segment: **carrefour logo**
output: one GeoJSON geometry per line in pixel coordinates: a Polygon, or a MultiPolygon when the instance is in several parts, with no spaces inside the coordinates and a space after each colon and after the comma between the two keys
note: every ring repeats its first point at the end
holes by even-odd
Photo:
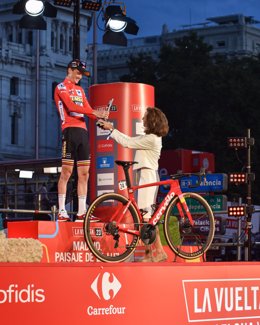
{"type": "MultiPolygon", "coordinates": [[[[122,287],[121,283],[113,273],[106,272],[102,274],[98,274],[92,283],[91,288],[100,301],[105,301],[109,302],[115,298],[121,289],[122,287]]],[[[111,304],[106,307],[100,307],[88,306],[87,311],[88,315],[92,316],[107,315],[112,315],[125,314],[126,310],[126,307],[118,307],[111,304]]]]}
{"type": "Polygon", "coordinates": [[[91,286],[91,288],[100,300],[102,296],[102,299],[108,300],[113,299],[117,294],[121,288],[121,284],[112,272],[111,276],[112,280],[110,282],[110,273],[106,272],[105,272],[100,279],[100,274],[96,277],[91,286]],[[98,283],[101,282],[101,292],[98,291],[98,283]],[[111,290],[112,295],[111,297],[110,292],[111,290]]]}

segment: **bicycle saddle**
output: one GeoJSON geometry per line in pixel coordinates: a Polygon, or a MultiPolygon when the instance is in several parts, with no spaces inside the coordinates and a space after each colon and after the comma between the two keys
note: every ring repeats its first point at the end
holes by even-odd
{"type": "Polygon", "coordinates": [[[137,163],[139,162],[133,161],[124,161],[116,160],[115,163],[120,166],[127,167],[137,163]]]}

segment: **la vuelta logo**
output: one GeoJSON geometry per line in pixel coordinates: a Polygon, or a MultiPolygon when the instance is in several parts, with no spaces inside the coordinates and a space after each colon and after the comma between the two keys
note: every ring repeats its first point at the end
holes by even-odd
{"type": "Polygon", "coordinates": [[[239,320],[260,320],[260,279],[206,279],[204,280],[184,280],[182,281],[186,305],[186,309],[189,322],[216,321],[239,320]]]}
{"type": "MultiPolygon", "coordinates": [[[[113,273],[105,272],[106,273],[100,274],[94,279],[91,285],[92,290],[98,298],[98,299],[102,301],[106,301],[110,303],[117,295],[121,289],[122,285],[113,273]]],[[[110,304],[105,307],[104,308],[102,303],[102,307],[96,306],[89,306],[87,309],[87,314],[90,316],[115,315],[121,315],[126,313],[126,307],[120,307],[110,304]]]]}

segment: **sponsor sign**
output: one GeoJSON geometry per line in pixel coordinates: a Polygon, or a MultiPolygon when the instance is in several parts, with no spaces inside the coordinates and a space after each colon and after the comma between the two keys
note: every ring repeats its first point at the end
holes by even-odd
{"type": "Polygon", "coordinates": [[[224,322],[230,321],[232,322],[227,324],[260,324],[260,278],[251,279],[249,278],[212,279],[183,280],[183,287],[186,304],[186,310],[189,323],[201,324],[201,322],[219,322],[215,324],[225,324],[224,322]],[[245,323],[244,320],[250,321],[250,323],[245,323]],[[238,322],[233,323],[234,318],[238,322]]]}
{"type": "Polygon", "coordinates": [[[114,140],[98,140],[97,143],[97,152],[113,152],[114,150],[114,140]]]}
{"type": "Polygon", "coordinates": [[[227,174],[217,174],[211,173],[213,174],[206,174],[201,181],[198,187],[197,185],[198,177],[194,176],[187,177],[183,177],[180,181],[180,185],[183,192],[222,192],[227,190],[227,186],[228,182],[227,174]]]}
{"type": "Polygon", "coordinates": [[[104,168],[114,168],[114,157],[112,156],[104,156],[102,157],[98,157],[97,160],[97,168],[103,169],[104,168]]]}
{"type": "Polygon", "coordinates": [[[114,173],[102,173],[104,174],[99,173],[98,175],[97,173],[97,186],[105,186],[114,185],[114,173]]]}
{"type": "MultiPolygon", "coordinates": [[[[209,204],[210,205],[213,212],[226,212],[227,210],[227,196],[223,195],[214,195],[210,196],[203,196],[203,197],[209,204]]],[[[188,205],[191,212],[192,213],[201,213],[205,211],[205,210],[199,202],[188,198],[186,201],[188,205]]]]}
{"type": "Polygon", "coordinates": [[[136,130],[135,131],[137,135],[143,135],[144,134],[144,130],[143,123],[141,122],[137,122],[136,125],[136,130]]]}
{"type": "Polygon", "coordinates": [[[98,190],[97,192],[97,196],[99,196],[106,193],[114,193],[114,190],[110,190],[106,189],[108,190],[98,190]]]}
{"type": "Polygon", "coordinates": [[[96,134],[98,135],[96,136],[107,136],[111,133],[110,132],[109,130],[105,130],[97,126],[96,125],[97,130],[96,134]]]}
{"type": "MultiPolygon", "coordinates": [[[[199,184],[198,183],[198,177],[194,175],[187,177],[186,176],[181,178],[179,182],[180,184],[181,190],[184,192],[198,192],[202,193],[215,192],[223,192],[227,190],[228,185],[228,181],[227,174],[215,174],[211,173],[213,174],[206,174],[203,178],[199,184]]],[[[167,193],[169,190],[169,186],[167,185],[165,186],[160,186],[160,192],[163,193],[167,193]]],[[[169,176],[161,176],[161,180],[164,180],[169,179],[169,176]]]]}
{"type": "Polygon", "coordinates": [[[144,263],[129,263],[113,264],[99,263],[88,266],[79,266],[72,263],[68,264],[46,264],[2,263],[0,270],[1,277],[0,286],[0,306],[3,319],[6,324],[19,324],[22,318],[24,323],[41,325],[52,324],[103,325],[107,324],[124,325],[140,324],[203,325],[260,325],[260,263],[254,262],[208,263],[144,263]],[[160,312],[155,312],[155,306],[159,297],[166,297],[160,305],[160,312]],[[144,306],[144,301],[151,302],[144,306]]]}

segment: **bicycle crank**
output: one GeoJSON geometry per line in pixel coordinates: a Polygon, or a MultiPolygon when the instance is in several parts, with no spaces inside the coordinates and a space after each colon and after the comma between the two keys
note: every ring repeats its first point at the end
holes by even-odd
{"type": "Polygon", "coordinates": [[[115,222],[109,222],[105,227],[107,233],[108,233],[112,235],[114,240],[115,240],[115,243],[114,248],[117,248],[118,246],[120,236],[118,232],[118,227],[117,227],[115,222]]]}
{"type": "Polygon", "coordinates": [[[155,241],[156,235],[156,230],[155,226],[154,226],[150,224],[144,224],[141,228],[140,237],[144,244],[147,245],[151,244],[155,241]]]}

